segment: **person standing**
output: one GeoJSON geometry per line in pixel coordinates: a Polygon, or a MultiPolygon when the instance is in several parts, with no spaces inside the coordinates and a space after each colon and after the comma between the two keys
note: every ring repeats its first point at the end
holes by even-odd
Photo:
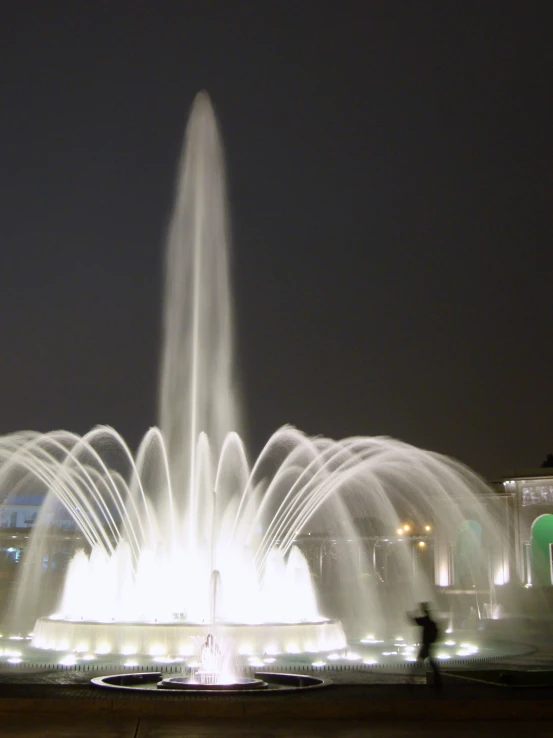
{"type": "Polygon", "coordinates": [[[421,614],[417,615],[412,613],[408,613],[411,620],[422,628],[422,634],[421,643],[417,657],[417,661],[428,662],[432,670],[434,679],[434,686],[437,691],[441,690],[442,684],[442,678],[436,661],[433,657],[433,648],[438,636],[439,630],[435,620],[432,618],[428,603],[424,602],[420,604],[421,614]]]}

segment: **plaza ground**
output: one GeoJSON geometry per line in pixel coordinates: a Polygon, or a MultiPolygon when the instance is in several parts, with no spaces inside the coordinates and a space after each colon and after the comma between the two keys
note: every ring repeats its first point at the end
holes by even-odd
{"type": "Polygon", "coordinates": [[[334,683],[326,688],[284,695],[195,696],[179,694],[129,694],[91,687],[89,674],[69,669],[35,670],[8,666],[0,668],[0,735],[4,738],[90,738],[98,736],[105,738],[170,738],[177,736],[212,738],[259,737],[264,738],[334,736],[338,738],[405,736],[501,736],[505,738],[526,734],[542,738],[553,734],[553,639],[542,631],[532,644],[536,650],[502,662],[498,660],[450,670],[444,667],[444,689],[437,695],[421,670],[412,682],[408,669],[326,670],[324,675],[334,683]]]}
{"type": "Polygon", "coordinates": [[[475,738],[500,735],[504,738],[514,738],[521,735],[521,729],[535,738],[550,738],[553,734],[553,729],[543,722],[527,722],[523,725],[505,721],[487,721],[463,722],[441,721],[428,723],[420,722],[414,723],[405,718],[400,721],[375,723],[367,721],[300,721],[242,722],[238,724],[216,721],[189,722],[154,720],[95,719],[86,723],[56,719],[46,723],[35,718],[22,718],[2,723],[2,738],[208,738],[403,738],[421,738],[428,736],[446,736],[450,738],[461,738],[465,736],[475,738]]]}

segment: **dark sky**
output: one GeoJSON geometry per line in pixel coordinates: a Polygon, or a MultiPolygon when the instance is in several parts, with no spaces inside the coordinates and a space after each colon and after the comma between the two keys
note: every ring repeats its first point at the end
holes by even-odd
{"type": "Polygon", "coordinates": [[[215,105],[225,142],[231,201],[239,376],[245,396],[246,434],[253,455],[278,426],[289,421],[309,433],[333,436],[386,434],[457,457],[487,476],[538,464],[553,447],[553,364],[552,115],[553,50],[548,2],[435,2],[378,0],[340,2],[136,1],[26,2],[3,2],[0,13],[0,348],[0,431],[65,428],[83,433],[100,422],[114,425],[134,446],[156,418],[156,389],[160,338],[162,250],[172,203],[176,164],[188,111],[196,91],[207,88],[215,105]]]}

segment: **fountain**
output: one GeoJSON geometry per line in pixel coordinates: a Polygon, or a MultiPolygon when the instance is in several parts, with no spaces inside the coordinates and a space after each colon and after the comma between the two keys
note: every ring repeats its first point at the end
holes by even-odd
{"type": "MultiPolygon", "coordinates": [[[[289,425],[276,431],[252,465],[241,440],[237,395],[233,379],[232,330],[224,166],[216,121],[206,93],[196,97],[186,134],[167,249],[160,398],[160,426],[147,431],[135,455],[115,429],[99,426],[82,437],[67,431],[14,433],[0,438],[0,488],[5,496],[30,489],[47,493],[25,553],[26,560],[8,618],[20,630],[33,626],[33,647],[81,654],[193,658],[199,642],[210,643],[209,653],[216,662],[213,639],[231,644],[232,653],[242,656],[343,651],[346,646],[345,626],[349,633],[385,630],[395,626],[391,612],[402,614],[419,600],[432,600],[435,585],[418,565],[406,536],[397,533],[406,518],[416,527],[432,521],[437,585],[449,585],[447,541],[469,513],[484,522],[495,569],[505,580],[506,564],[499,524],[487,505],[485,482],[458,462],[392,439],[356,437],[339,441],[309,437],[289,425]],[[40,579],[44,537],[60,504],[69,512],[83,538],[83,546],[70,561],[58,603],[48,611],[40,579]],[[392,593],[382,594],[377,577],[358,575],[370,570],[377,546],[354,546],[359,537],[358,521],[376,517],[391,537],[383,539],[396,551],[395,562],[410,574],[392,593]],[[329,543],[345,542],[330,586],[316,588],[311,567],[297,540],[309,527],[329,543]]],[[[212,683],[219,668],[202,670],[212,683]]]]}

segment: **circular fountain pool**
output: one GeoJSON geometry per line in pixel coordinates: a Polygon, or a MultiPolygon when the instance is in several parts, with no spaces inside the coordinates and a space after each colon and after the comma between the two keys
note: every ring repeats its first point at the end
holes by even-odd
{"type": "Polygon", "coordinates": [[[253,678],[237,677],[231,682],[224,684],[204,684],[182,676],[163,678],[161,672],[148,672],[146,673],[122,674],[95,678],[91,680],[92,684],[99,687],[110,689],[140,691],[170,690],[174,692],[213,694],[226,695],[236,693],[280,693],[284,691],[294,691],[324,687],[333,683],[329,680],[310,675],[284,674],[268,672],[257,672],[253,678]]]}

